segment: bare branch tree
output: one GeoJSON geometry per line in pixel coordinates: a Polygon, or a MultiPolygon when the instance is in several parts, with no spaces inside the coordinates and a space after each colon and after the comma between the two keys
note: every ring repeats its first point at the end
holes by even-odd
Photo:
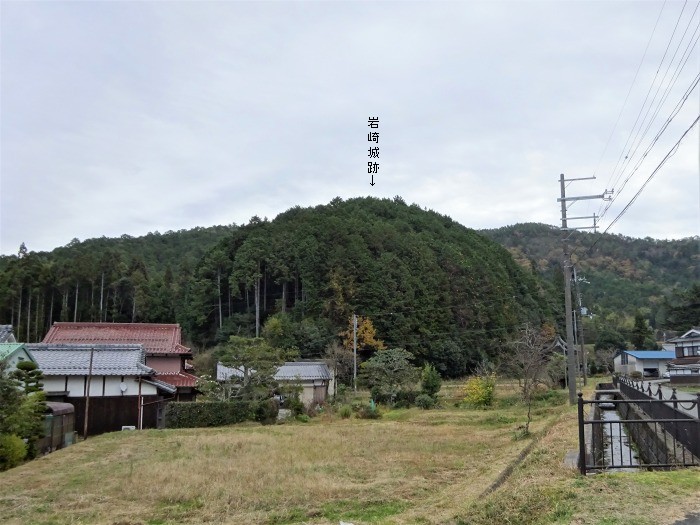
{"type": "Polygon", "coordinates": [[[538,385],[547,384],[548,378],[548,367],[553,350],[554,330],[548,325],[538,329],[527,325],[520,331],[518,339],[511,343],[512,351],[506,362],[506,373],[519,380],[522,399],[527,404],[527,420],[524,431],[525,435],[529,434],[529,425],[532,420],[531,413],[532,401],[538,385]]]}

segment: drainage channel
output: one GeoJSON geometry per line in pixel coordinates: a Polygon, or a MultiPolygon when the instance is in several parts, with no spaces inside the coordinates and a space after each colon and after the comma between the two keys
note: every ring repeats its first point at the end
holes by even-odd
{"type": "MultiPolygon", "coordinates": [[[[604,460],[606,465],[616,465],[607,469],[608,472],[634,472],[638,470],[639,460],[638,455],[633,448],[626,430],[624,424],[620,423],[621,418],[616,408],[615,403],[602,403],[598,405],[601,410],[600,418],[607,423],[603,423],[604,444],[604,460]]],[[[599,399],[602,401],[607,400],[612,401],[613,397],[606,394],[602,394],[599,399]]]]}

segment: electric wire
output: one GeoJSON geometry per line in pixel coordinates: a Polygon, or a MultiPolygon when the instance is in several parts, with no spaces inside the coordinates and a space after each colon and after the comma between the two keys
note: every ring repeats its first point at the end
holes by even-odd
{"type": "MultiPolygon", "coordinates": [[[[688,0],[685,0],[683,7],[676,22],[675,26],[660,62],[657,68],[656,72],[647,92],[641,108],[638,113],[632,128],[618,159],[618,160],[612,172],[613,178],[623,157],[628,149],[629,142],[637,127],[637,125],[647,103],[650,94],[655,84],[662,66],[665,60],[686,6],[688,0]]],[[[622,173],[613,179],[612,187],[615,187],[622,173]]]]}
{"type": "MultiPolygon", "coordinates": [[[[637,199],[647,185],[664,165],[677,151],[681,142],[700,120],[700,115],[698,115],[690,126],[686,130],[674,145],[659,163],[629,202],[602,233],[604,234],[608,232],[613,225],[624,215],[637,199]]],[[[589,253],[600,239],[600,236],[588,249],[589,253]]]]}
{"type": "MultiPolygon", "coordinates": [[[[614,185],[616,186],[625,170],[632,162],[636,155],[649,130],[656,119],[660,111],[671,92],[698,42],[699,36],[696,39],[694,35],[700,31],[700,23],[697,24],[669,82],[661,96],[651,117],[647,120],[648,115],[671,68],[698,10],[700,3],[698,3],[680,39],[672,57],[648,107],[637,132],[632,142],[632,146],[625,157],[625,161],[622,166],[618,177],[614,185]],[[646,126],[642,132],[642,128],[647,121],[646,126]]],[[[632,172],[626,178],[621,187],[617,188],[616,199],[635,172],[641,161],[632,172]]],[[[645,152],[644,158],[651,148],[651,145],[645,152]]],[[[611,206],[609,204],[605,211],[611,206]]]]}
{"type": "MultiPolygon", "coordinates": [[[[593,177],[595,177],[612,139],[623,114],[630,96],[634,87],[640,71],[643,64],[657,28],[660,19],[667,1],[664,1],[655,23],[641,59],[639,63],[631,84],[612,130],[607,140],[602,153],[594,170],[593,177]]],[[[610,183],[613,174],[611,173],[610,177],[605,187],[610,187],[610,183]]]]}
{"type": "Polygon", "coordinates": [[[700,73],[699,73],[674,108],[671,114],[666,120],[658,132],[632,170],[616,193],[614,197],[608,201],[598,219],[602,219],[610,208],[617,200],[625,187],[634,174],[636,173],[651,150],[671,123],[681,110],[692,93],[700,82],[700,73]]]}

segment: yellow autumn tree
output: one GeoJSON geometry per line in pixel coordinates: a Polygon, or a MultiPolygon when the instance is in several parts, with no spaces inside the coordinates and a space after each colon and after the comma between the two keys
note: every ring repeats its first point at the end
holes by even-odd
{"type": "MultiPolygon", "coordinates": [[[[363,351],[368,352],[384,350],[386,345],[377,338],[375,329],[370,318],[367,317],[357,316],[357,347],[358,351],[363,351]]],[[[354,342],[353,325],[353,317],[350,315],[349,320],[348,329],[339,334],[342,339],[344,347],[352,351],[354,342]]]]}

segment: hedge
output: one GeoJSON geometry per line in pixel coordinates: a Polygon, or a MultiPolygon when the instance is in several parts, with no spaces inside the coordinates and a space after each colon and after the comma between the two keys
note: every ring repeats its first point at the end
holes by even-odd
{"type": "Polygon", "coordinates": [[[226,401],[222,402],[172,402],[167,405],[165,416],[165,428],[187,428],[223,426],[255,419],[255,413],[256,405],[242,401],[226,401]]]}

